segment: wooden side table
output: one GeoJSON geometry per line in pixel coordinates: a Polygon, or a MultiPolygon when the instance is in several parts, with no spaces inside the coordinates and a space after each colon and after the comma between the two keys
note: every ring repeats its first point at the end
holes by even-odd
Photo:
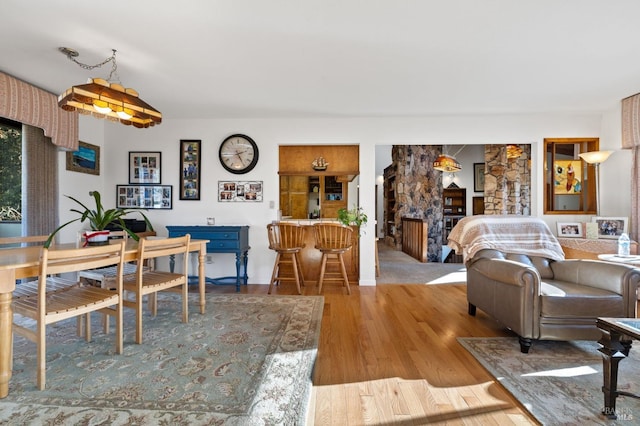
{"type": "MultiPolygon", "coordinates": [[[[613,254],[617,253],[617,239],[594,239],[572,238],[563,238],[559,237],[558,240],[565,254],[565,259],[592,259],[597,260],[599,254],[613,254]]],[[[636,255],[638,251],[638,243],[634,241],[631,241],[630,248],[630,254],[636,255]]]]}

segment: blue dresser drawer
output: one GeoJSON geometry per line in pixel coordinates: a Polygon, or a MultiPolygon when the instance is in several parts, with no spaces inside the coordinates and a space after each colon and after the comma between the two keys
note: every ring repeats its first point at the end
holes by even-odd
{"type": "Polygon", "coordinates": [[[226,251],[231,249],[234,250],[240,249],[240,241],[236,239],[237,240],[224,240],[220,239],[218,240],[210,239],[210,242],[206,244],[207,252],[213,252],[221,250],[225,250],[226,251]]]}

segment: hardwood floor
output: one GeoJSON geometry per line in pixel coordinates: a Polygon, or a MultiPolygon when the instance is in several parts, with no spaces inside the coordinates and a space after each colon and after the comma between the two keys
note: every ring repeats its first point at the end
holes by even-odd
{"type": "MultiPolygon", "coordinates": [[[[352,295],[348,296],[343,288],[330,285],[323,289],[325,300],[318,355],[313,378],[313,390],[308,425],[421,425],[426,424],[481,425],[537,424],[519,405],[455,339],[459,336],[511,336],[480,310],[475,318],[467,314],[466,289],[464,285],[380,285],[373,287],[352,286],[352,295]]],[[[285,284],[274,288],[272,295],[297,295],[294,284],[285,284]]],[[[242,292],[267,294],[268,286],[250,285],[242,288],[242,292]]],[[[208,288],[211,293],[235,291],[231,286],[208,288]]],[[[317,287],[307,285],[302,292],[311,295],[317,294],[317,287]]]]}

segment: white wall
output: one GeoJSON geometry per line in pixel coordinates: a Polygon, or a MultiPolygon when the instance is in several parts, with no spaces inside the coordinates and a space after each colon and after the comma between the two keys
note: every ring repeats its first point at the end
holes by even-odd
{"type": "MultiPolygon", "coordinates": [[[[149,210],[149,216],[160,235],[166,235],[166,225],[204,225],[206,216],[214,216],[217,224],[247,224],[251,226],[250,233],[249,274],[251,283],[269,283],[274,257],[267,244],[266,224],[277,218],[279,195],[278,166],[278,146],[285,144],[360,144],[360,204],[373,219],[375,212],[375,186],[377,182],[381,200],[381,183],[376,165],[376,147],[398,144],[443,145],[474,145],[516,143],[532,143],[532,216],[542,216],[543,194],[541,165],[544,137],[600,137],[601,149],[620,150],[620,110],[605,114],[565,115],[536,115],[400,118],[308,119],[231,119],[173,120],[165,117],[161,125],[147,129],[138,129],[84,117],[81,123],[81,139],[90,143],[103,145],[102,172],[100,178],[65,171],[60,181],[62,193],[82,196],[95,185],[100,185],[105,198],[115,205],[115,184],[128,184],[128,151],[162,151],[162,184],[174,185],[173,210],[149,210]],[[257,141],[260,151],[260,159],[255,169],[246,175],[237,176],[224,171],[218,160],[218,147],[223,139],[233,133],[245,133],[257,141]],[[180,201],[177,192],[179,181],[179,139],[202,139],[202,192],[200,201],[180,201]],[[226,203],[217,201],[217,184],[218,180],[263,180],[264,203],[226,203]],[[271,210],[269,201],[274,201],[275,207],[271,210]],[[99,126],[104,126],[103,136],[99,126]]],[[[629,216],[630,208],[630,153],[621,151],[613,154],[610,160],[601,166],[601,188],[615,187],[615,191],[603,190],[601,195],[602,215],[629,216]]],[[[375,285],[374,254],[375,222],[371,219],[361,240],[361,285],[375,285]]],[[[233,275],[235,269],[234,255],[218,255],[207,268],[207,276],[233,275]]],[[[562,221],[589,221],[590,217],[562,216],[562,221]]],[[[464,171],[459,179],[472,179],[464,187],[473,188],[473,175],[470,167],[468,177],[464,171]]],[[[554,230],[558,215],[545,218],[554,230]]],[[[70,205],[63,202],[61,206],[62,221],[70,205]]],[[[459,156],[464,158],[466,147],[459,156]]]]}

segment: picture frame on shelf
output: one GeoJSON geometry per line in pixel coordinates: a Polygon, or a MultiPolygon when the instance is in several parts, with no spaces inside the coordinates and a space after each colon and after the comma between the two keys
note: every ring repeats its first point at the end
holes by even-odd
{"type": "Polygon", "coordinates": [[[153,152],[131,151],[129,153],[129,184],[161,184],[161,152],[153,152]]]}
{"type": "Polygon", "coordinates": [[[583,233],[582,224],[578,222],[557,222],[557,236],[565,238],[583,238],[583,233]]]}
{"type": "Polygon", "coordinates": [[[223,202],[263,202],[263,181],[218,181],[218,201],[223,202]]]}
{"type": "Polygon", "coordinates": [[[473,163],[474,171],[474,192],[484,192],[485,174],[485,163],[473,163]]]}
{"type": "Polygon", "coordinates": [[[89,174],[96,175],[100,175],[100,147],[96,145],[90,144],[79,140],[78,150],[71,152],[66,152],[66,170],[89,174]]]}
{"type": "Polygon", "coordinates": [[[179,200],[200,200],[201,194],[201,173],[200,169],[201,163],[201,140],[180,140],[180,190],[179,200]]]}
{"type": "Polygon", "coordinates": [[[618,239],[622,233],[628,233],[628,217],[593,217],[592,222],[598,223],[598,238],[607,239],[618,239]]]}
{"type": "Polygon", "coordinates": [[[116,207],[127,209],[172,209],[172,185],[137,185],[116,185],[116,207]]]}

